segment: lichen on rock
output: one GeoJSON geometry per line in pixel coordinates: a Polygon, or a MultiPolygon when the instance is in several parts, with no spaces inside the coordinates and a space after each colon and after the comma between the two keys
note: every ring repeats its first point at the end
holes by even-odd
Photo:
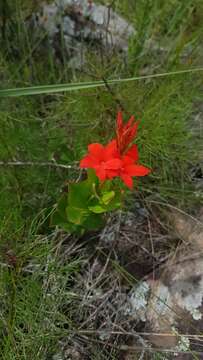
{"type": "Polygon", "coordinates": [[[57,0],[50,4],[44,4],[39,12],[32,15],[30,23],[31,26],[40,33],[44,31],[47,35],[47,39],[54,49],[56,45],[60,43],[61,37],[63,38],[64,42],[67,60],[71,62],[70,67],[81,67],[84,63],[84,57],[88,47],[95,50],[100,47],[107,52],[118,51],[126,54],[128,47],[128,42],[130,37],[135,34],[135,28],[123,18],[112,10],[110,6],[99,5],[87,0],[57,0]]]}

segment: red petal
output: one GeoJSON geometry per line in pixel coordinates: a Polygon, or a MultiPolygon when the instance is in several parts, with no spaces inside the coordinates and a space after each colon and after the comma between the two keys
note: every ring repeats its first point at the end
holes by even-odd
{"type": "Polygon", "coordinates": [[[122,129],[123,127],[123,120],[122,113],[120,110],[117,115],[117,129],[119,133],[122,129]]]}
{"type": "Polygon", "coordinates": [[[121,141],[123,130],[123,122],[122,113],[120,110],[117,115],[116,137],[117,139],[118,149],[120,152],[121,141]]]}
{"type": "Polygon", "coordinates": [[[88,146],[88,148],[90,155],[96,158],[101,161],[103,158],[104,150],[104,146],[101,144],[97,143],[93,143],[88,146]]]}
{"type": "Polygon", "coordinates": [[[114,170],[121,168],[122,164],[122,161],[119,159],[115,159],[117,158],[106,161],[104,166],[106,170],[107,169],[113,170],[116,169],[114,170]]]}
{"type": "Polygon", "coordinates": [[[129,128],[124,131],[123,131],[122,135],[119,146],[120,144],[121,149],[118,149],[122,152],[124,152],[132,141],[133,141],[136,135],[137,131],[138,123],[135,124],[135,125],[129,128]]]}
{"type": "Polygon", "coordinates": [[[125,167],[125,171],[128,175],[133,176],[146,176],[151,170],[148,168],[142,165],[128,165],[125,167]]]}
{"type": "Polygon", "coordinates": [[[129,165],[135,164],[134,163],[134,159],[133,161],[132,157],[127,156],[123,156],[122,159],[122,166],[125,167],[129,165]]]}
{"type": "Polygon", "coordinates": [[[95,170],[97,177],[102,181],[104,181],[107,177],[106,171],[105,170],[103,166],[98,166],[95,170]]]}
{"type": "Polygon", "coordinates": [[[89,155],[85,156],[80,162],[80,167],[83,168],[95,168],[96,165],[97,167],[99,163],[98,160],[94,158],[89,155]]]}
{"type": "Polygon", "coordinates": [[[137,145],[133,144],[128,151],[127,151],[125,155],[131,158],[135,161],[138,161],[139,158],[138,149],[137,145]]]}
{"type": "Polygon", "coordinates": [[[119,175],[119,171],[117,170],[106,170],[107,177],[110,179],[111,179],[119,175]]]}
{"type": "Polygon", "coordinates": [[[131,177],[132,176],[130,176],[126,174],[122,174],[121,177],[121,178],[128,188],[129,187],[131,190],[133,187],[133,181],[131,177]]]}
{"type": "Polygon", "coordinates": [[[136,136],[139,123],[140,122],[136,122],[131,128],[130,136],[132,139],[132,141],[135,137],[136,136]]]}
{"type": "Polygon", "coordinates": [[[132,125],[132,123],[133,123],[135,118],[134,118],[133,114],[125,125],[124,128],[125,131],[129,129],[132,125]]]}
{"type": "Polygon", "coordinates": [[[110,143],[106,145],[104,152],[104,160],[109,160],[111,158],[115,158],[119,156],[118,150],[117,148],[117,144],[115,139],[113,139],[110,143]]]}

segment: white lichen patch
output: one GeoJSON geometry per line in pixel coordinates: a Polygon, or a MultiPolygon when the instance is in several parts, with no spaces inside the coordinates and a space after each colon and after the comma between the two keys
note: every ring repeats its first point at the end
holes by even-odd
{"type": "Polygon", "coordinates": [[[202,314],[200,310],[198,309],[193,309],[191,313],[194,320],[200,320],[202,318],[202,314]]]}
{"type": "Polygon", "coordinates": [[[187,310],[192,316],[194,320],[199,320],[202,318],[202,314],[200,310],[201,304],[202,306],[203,292],[203,279],[201,276],[199,280],[197,283],[193,280],[193,278],[185,280],[177,283],[179,291],[176,290],[174,294],[175,299],[178,305],[183,309],[187,310]]]}
{"type": "Polygon", "coordinates": [[[178,344],[176,348],[177,351],[181,351],[186,352],[190,350],[190,339],[189,341],[188,337],[184,336],[181,336],[179,342],[178,340],[178,344]]]}
{"type": "Polygon", "coordinates": [[[132,291],[129,297],[129,302],[130,306],[129,313],[134,317],[142,321],[146,321],[146,312],[148,303],[148,299],[150,288],[149,284],[146,282],[142,282],[134,289],[132,291]]]}
{"type": "Polygon", "coordinates": [[[196,294],[192,294],[187,297],[184,301],[183,303],[186,310],[188,310],[192,316],[194,320],[200,320],[202,317],[202,315],[199,309],[199,306],[200,308],[202,302],[202,298],[203,294],[198,293],[196,294]]]}
{"type": "Polygon", "coordinates": [[[179,333],[175,327],[172,327],[172,330],[174,333],[179,339],[177,344],[175,348],[173,349],[178,352],[176,354],[176,352],[173,354],[177,356],[179,352],[186,352],[190,351],[190,341],[188,337],[184,335],[179,335],[179,333]]]}

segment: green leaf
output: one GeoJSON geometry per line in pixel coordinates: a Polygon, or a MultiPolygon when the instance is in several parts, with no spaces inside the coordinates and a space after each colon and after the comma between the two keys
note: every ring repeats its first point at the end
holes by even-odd
{"type": "Polygon", "coordinates": [[[83,227],[87,230],[97,230],[104,226],[104,220],[102,215],[100,214],[95,214],[91,213],[86,219],[83,224],[83,227]]]}
{"type": "Polygon", "coordinates": [[[92,191],[91,184],[86,180],[79,183],[73,184],[72,183],[69,187],[68,200],[68,204],[71,206],[77,207],[85,209],[89,208],[88,207],[88,201],[91,195],[92,195],[92,191]]]}
{"type": "Polygon", "coordinates": [[[114,210],[122,208],[121,207],[121,202],[117,201],[114,201],[112,202],[106,206],[106,212],[109,212],[114,210]]]}
{"type": "Polygon", "coordinates": [[[59,201],[57,206],[56,210],[52,213],[50,221],[50,226],[58,226],[64,230],[70,233],[78,233],[76,234],[81,235],[84,233],[84,229],[80,226],[75,224],[68,221],[66,212],[67,202],[67,194],[64,194],[59,201]]]}
{"type": "Polygon", "coordinates": [[[76,225],[72,223],[68,222],[64,223],[59,226],[64,230],[70,233],[70,234],[74,234],[72,233],[79,235],[77,236],[82,236],[84,234],[85,230],[82,226],[76,225]]]}
{"type": "Polygon", "coordinates": [[[108,191],[110,192],[105,192],[102,197],[102,202],[106,205],[108,205],[115,196],[115,191],[108,191]]]}
{"type": "Polygon", "coordinates": [[[115,195],[111,200],[106,206],[106,210],[107,212],[115,210],[121,208],[121,193],[122,192],[118,191],[114,193],[116,194],[115,195]]]}
{"type": "Polygon", "coordinates": [[[98,214],[106,212],[106,209],[100,205],[96,205],[94,206],[89,206],[88,209],[92,212],[96,214],[98,214]]]}
{"type": "Polygon", "coordinates": [[[80,226],[70,222],[69,223],[67,219],[65,223],[64,220],[59,217],[57,217],[58,215],[57,213],[55,218],[54,216],[52,221],[51,226],[58,226],[62,229],[72,234],[73,233],[77,233],[75,234],[82,235],[84,233],[84,229],[80,226]]]}
{"type": "Polygon", "coordinates": [[[70,206],[69,205],[66,209],[66,211],[67,217],[69,221],[75,224],[80,225],[83,223],[87,216],[88,215],[88,211],[84,210],[86,209],[70,206]]]}

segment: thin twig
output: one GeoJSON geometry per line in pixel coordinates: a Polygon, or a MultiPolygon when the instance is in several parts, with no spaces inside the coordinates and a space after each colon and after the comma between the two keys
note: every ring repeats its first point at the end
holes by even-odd
{"type": "MultiPolygon", "coordinates": [[[[137,353],[138,352],[142,352],[143,350],[147,351],[151,353],[155,353],[160,352],[160,353],[177,354],[190,354],[196,357],[196,355],[203,355],[203,352],[199,351],[188,350],[188,351],[181,350],[175,349],[170,349],[158,348],[147,346],[143,349],[143,347],[141,346],[130,346],[122,344],[118,346],[109,342],[107,346],[112,347],[121,351],[128,351],[137,353]]],[[[105,345],[107,344],[103,341],[98,339],[96,340],[92,338],[89,338],[88,340],[94,343],[105,345]]]]}
{"type": "Polygon", "coordinates": [[[42,162],[22,161],[0,161],[0,166],[23,166],[21,167],[28,166],[46,167],[60,168],[65,169],[75,169],[79,170],[78,166],[76,165],[70,165],[60,164],[53,162],[42,162]]]}
{"type": "MultiPolygon", "coordinates": [[[[172,333],[168,333],[148,332],[136,332],[130,331],[132,332],[124,331],[126,332],[118,331],[113,331],[105,330],[109,335],[125,335],[138,337],[139,336],[145,336],[147,337],[152,336],[156,336],[161,337],[159,336],[166,337],[183,337],[193,338],[197,340],[200,340],[202,337],[203,339],[203,335],[190,334],[180,333],[176,334],[172,333]]],[[[103,334],[104,330],[98,330],[86,329],[79,330],[81,329],[77,330],[77,334],[82,335],[98,335],[103,334]]]]}

